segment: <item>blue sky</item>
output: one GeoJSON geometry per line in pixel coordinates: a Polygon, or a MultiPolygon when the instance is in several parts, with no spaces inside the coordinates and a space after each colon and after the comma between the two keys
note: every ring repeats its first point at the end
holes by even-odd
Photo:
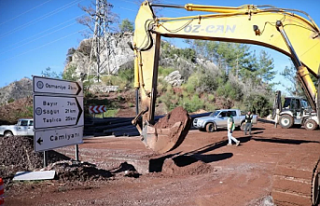
{"type": "MultiPolygon", "coordinates": [[[[1,76],[0,87],[6,86],[12,82],[28,76],[30,79],[32,75],[39,75],[48,67],[58,73],[63,71],[67,52],[69,48],[78,46],[83,37],[80,32],[88,28],[77,23],[75,19],[85,14],[78,6],[79,4],[83,5],[87,5],[91,4],[91,0],[17,0],[13,1],[5,0],[0,0],[0,71],[1,76]]],[[[280,1],[271,0],[267,1],[263,0],[231,0],[222,2],[206,0],[181,0],[177,1],[171,0],[162,0],[161,3],[166,4],[174,4],[183,5],[187,3],[224,6],[239,6],[245,4],[265,5],[266,4],[284,8],[291,8],[306,11],[320,27],[320,1],[316,0],[292,0],[280,1]]],[[[108,0],[114,5],[113,12],[119,15],[120,21],[126,18],[133,22],[139,6],[136,0],[108,0]]],[[[290,66],[290,60],[285,56],[277,52],[270,49],[262,48],[267,51],[274,60],[276,70],[279,72],[283,70],[285,66],[290,66]]],[[[179,9],[164,9],[159,12],[163,16],[167,16],[176,17],[184,15],[194,15],[196,12],[189,12],[179,9]]],[[[181,40],[175,39],[171,39],[172,43],[182,47],[181,40]]],[[[250,47],[258,51],[263,47],[255,46],[250,47]]],[[[274,81],[284,81],[279,75],[274,81]]]]}

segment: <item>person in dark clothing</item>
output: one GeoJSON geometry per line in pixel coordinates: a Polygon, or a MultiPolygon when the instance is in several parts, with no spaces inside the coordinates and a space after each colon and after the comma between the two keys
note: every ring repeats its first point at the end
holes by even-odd
{"type": "Polygon", "coordinates": [[[247,134],[248,128],[249,130],[249,135],[251,135],[251,129],[252,125],[253,113],[252,115],[251,111],[247,111],[249,112],[245,115],[245,120],[246,124],[245,126],[245,130],[244,132],[246,136],[247,134]]]}

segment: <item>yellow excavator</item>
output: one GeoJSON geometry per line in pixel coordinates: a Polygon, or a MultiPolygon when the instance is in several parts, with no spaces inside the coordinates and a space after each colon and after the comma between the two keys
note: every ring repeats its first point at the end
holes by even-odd
{"type": "MultiPolygon", "coordinates": [[[[315,76],[320,81],[320,32],[318,27],[308,14],[300,10],[279,8],[268,5],[257,6],[253,5],[245,5],[237,7],[231,7],[187,4],[182,6],[176,5],[153,4],[145,0],[141,5],[135,21],[135,29],[132,47],[135,55],[135,80],[134,84],[137,92],[137,100],[140,99],[140,111],[132,122],[137,128],[141,135],[143,143],[149,148],[158,153],[165,153],[179,146],[183,141],[189,130],[191,121],[187,113],[182,108],[177,108],[155,123],[155,106],[157,95],[158,66],[160,51],[161,37],[169,37],[243,43],[258,45],[270,48],[282,53],[291,58],[297,70],[297,75],[310,105],[317,112],[318,122],[320,115],[320,84],[316,87],[312,80],[311,75],[315,76]],[[201,15],[197,15],[174,18],[164,17],[157,17],[154,11],[154,7],[174,8],[201,12],[201,15]]],[[[320,146],[319,151],[307,153],[305,157],[301,154],[295,161],[291,160],[282,165],[278,164],[274,173],[272,195],[277,205],[316,205],[319,201],[320,166],[319,162],[320,146]]]]}

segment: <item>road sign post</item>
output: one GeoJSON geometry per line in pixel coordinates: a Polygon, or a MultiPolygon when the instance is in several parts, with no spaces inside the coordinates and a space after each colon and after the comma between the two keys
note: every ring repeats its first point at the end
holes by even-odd
{"type": "Polygon", "coordinates": [[[34,76],[33,80],[34,102],[34,126],[35,130],[34,141],[34,148],[36,152],[46,151],[52,149],[72,145],[76,145],[83,142],[83,129],[84,121],[83,98],[83,88],[82,83],[42,77],[34,76]]]}

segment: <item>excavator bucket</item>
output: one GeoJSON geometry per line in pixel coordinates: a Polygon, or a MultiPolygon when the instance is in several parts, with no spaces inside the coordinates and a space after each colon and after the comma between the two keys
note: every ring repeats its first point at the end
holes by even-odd
{"type": "Polygon", "coordinates": [[[144,125],[142,132],[142,140],[145,145],[152,150],[157,153],[165,153],[174,149],[178,147],[184,140],[191,126],[191,119],[186,110],[181,107],[177,107],[165,116],[158,121],[154,126],[150,125],[144,125]]]}

